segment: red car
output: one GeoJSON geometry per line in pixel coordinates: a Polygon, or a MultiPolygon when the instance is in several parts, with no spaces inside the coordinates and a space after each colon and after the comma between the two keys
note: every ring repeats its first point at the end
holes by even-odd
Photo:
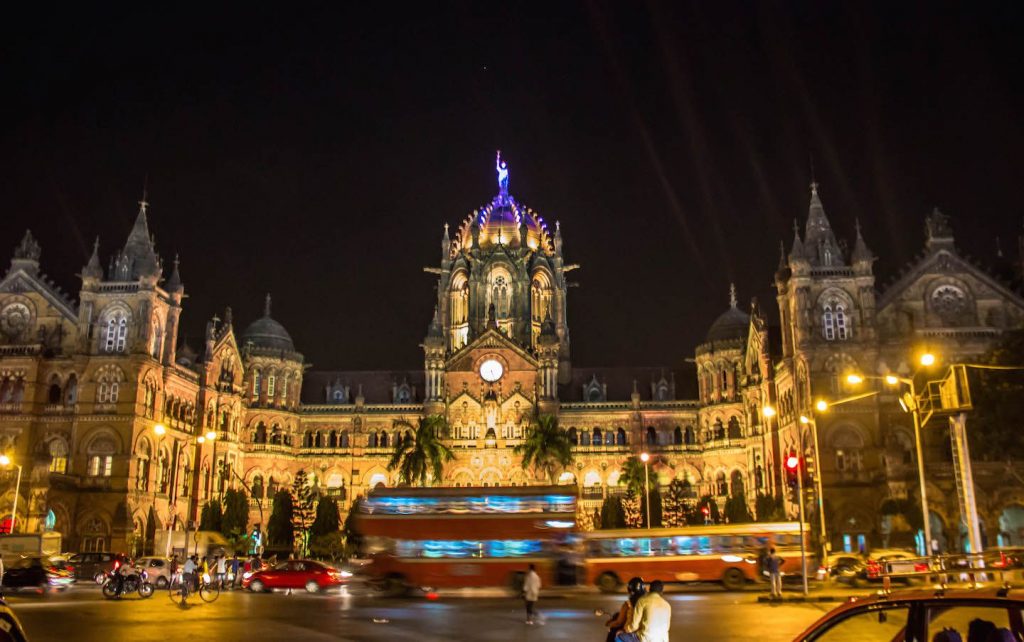
{"type": "Polygon", "coordinates": [[[243,579],[242,586],[254,592],[261,592],[277,588],[288,589],[303,588],[312,594],[328,588],[340,586],[346,583],[351,573],[333,568],[313,560],[288,560],[273,567],[256,571],[243,579]]]}

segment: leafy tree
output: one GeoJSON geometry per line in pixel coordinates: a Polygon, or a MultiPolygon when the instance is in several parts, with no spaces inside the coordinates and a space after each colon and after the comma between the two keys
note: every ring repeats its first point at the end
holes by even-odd
{"type": "Polygon", "coordinates": [[[223,514],[221,503],[216,498],[205,503],[201,509],[199,530],[204,531],[215,531],[220,532],[222,528],[223,514]]]}
{"type": "Polygon", "coordinates": [[[755,517],[757,522],[777,522],[786,520],[781,498],[773,495],[769,495],[758,493],[755,498],[755,517]]]}
{"type": "Polygon", "coordinates": [[[620,529],[626,527],[625,513],[620,498],[616,496],[607,496],[604,501],[601,508],[600,521],[600,528],[605,529],[620,529]]]}
{"type": "Polygon", "coordinates": [[[229,536],[245,535],[248,531],[249,513],[248,499],[245,490],[231,488],[226,491],[223,498],[224,510],[221,528],[221,532],[229,536]]]}
{"type": "Polygon", "coordinates": [[[311,541],[316,540],[316,538],[333,533],[339,532],[340,524],[340,516],[337,503],[333,498],[327,497],[321,497],[317,503],[316,514],[312,524],[309,529],[311,541]]]}
{"type": "MultiPolygon", "coordinates": [[[[650,517],[653,528],[661,527],[663,520],[663,503],[659,485],[653,482],[650,487],[650,517]]],[[[647,527],[647,493],[640,494],[641,500],[641,517],[643,521],[643,526],[647,527]]]]}
{"type": "Polygon", "coordinates": [[[398,470],[400,481],[405,484],[425,486],[430,478],[436,483],[442,479],[444,465],[454,458],[453,451],[440,440],[448,433],[447,423],[441,415],[433,415],[418,420],[416,427],[406,421],[396,422],[396,426],[414,427],[415,434],[406,431],[404,437],[397,439],[391,458],[387,466],[389,470],[398,470]]]}
{"type": "Polygon", "coordinates": [[[571,445],[568,437],[565,432],[559,429],[557,416],[551,415],[542,415],[535,422],[524,441],[513,449],[514,453],[522,456],[521,463],[524,470],[533,467],[535,474],[543,473],[549,483],[555,483],[557,472],[571,465],[573,459],[571,445]]]}
{"type": "Polygon", "coordinates": [[[293,525],[294,511],[292,496],[288,490],[282,489],[275,494],[273,500],[273,509],[268,521],[267,530],[268,544],[273,547],[291,550],[294,546],[294,539],[295,533],[293,525]]]}
{"type": "Polygon", "coordinates": [[[581,532],[586,532],[593,531],[595,524],[593,520],[592,513],[579,501],[576,508],[576,529],[581,532]]]}
{"type": "MultiPolygon", "coordinates": [[[[974,409],[968,414],[967,429],[971,459],[992,460],[1018,460],[1024,458],[1024,440],[1020,436],[1024,423],[1024,370],[992,370],[969,368],[969,386],[974,409]]],[[[980,361],[988,365],[999,366],[1024,366],[1024,330],[1015,330],[1003,333],[1003,339],[980,361]]]]}
{"type": "Polygon", "coordinates": [[[666,527],[680,527],[687,524],[688,499],[691,493],[691,489],[689,484],[682,480],[674,479],[669,485],[667,493],[663,503],[663,522],[666,527]]]}
{"type": "Polygon", "coordinates": [[[355,499],[345,519],[342,529],[343,534],[344,534],[348,552],[354,554],[361,550],[363,542],[363,537],[358,528],[358,516],[363,499],[361,496],[355,499]]]}
{"type": "Polygon", "coordinates": [[[311,552],[320,557],[327,557],[335,561],[344,554],[346,549],[345,536],[341,532],[337,530],[333,532],[311,537],[310,548],[311,552]]]}
{"type": "Polygon", "coordinates": [[[300,533],[307,530],[313,518],[315,497],[307,473],[301,469],[295,476],[291,490],[293,501],[293,518],[294,529],[300,533]]]}
{"type": "Polygon", "coordinates": [[[746,523],[754,521],[753,517],[750,513],[744,493],[740,492],[735,495],[728,497],[725,504],[724,513],[726,521],[735,524],[746,523]]]}
{"type": "Polygon", "coordinates": [[[642,526],[643,522],[643,518],[641,512],[641,498],[631,490],[628,490],[621,502],[625,518],[625,523],[628,528],[638,528],[642,526]]]}
{"type": "MultiPolygon", "coordinates": [[[[618,484],[623,485],[630,491],[639,496],[644,493],[645,475],[645,466],[638,456],[630,456],[624,463],[618,479],[618,484]]],[[[653,463],[649,461],[649,465],[653,463]]]]}

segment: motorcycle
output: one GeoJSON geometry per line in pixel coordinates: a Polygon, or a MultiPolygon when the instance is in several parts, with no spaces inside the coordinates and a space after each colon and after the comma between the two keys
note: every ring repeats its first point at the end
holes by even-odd
{"type": "Polygon", "coordinates": [[[145,570],[130,569],[126,573],[118,569],[108,572],[102,586],[102,593],[106,599],[116,599],[136,591],[141,598],[148,598],[152,596],[155,590],[153,584],[148,581],[148,574],[145,570]],[[121,575],[120,587],[116,575],[121,575]]]}

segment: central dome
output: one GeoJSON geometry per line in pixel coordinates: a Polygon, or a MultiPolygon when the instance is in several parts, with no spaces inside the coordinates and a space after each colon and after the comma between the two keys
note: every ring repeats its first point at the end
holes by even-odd
{"type": "Polygon", "coordinates": [[[543,219],[535,212],[517,202],[512,196],[499,194],[487,205],[467,217],[460,227],[457,238],[461,250],[472,248],[474,223],[479,227],[479,245],[481,249],[488,249],[499,245],[515,248],[521,247],[521,226],[525,224],[526,230],[526,243],[531,250],[549,254],[553,252],[551,236],[543,219]]]}
{"type": "Polygon", "coordinates": [[[294,342],[284,326],[270,316],[271,299],[269,293],[266,297],[264,316],[251,323],[243,332],[241,336],[243,343],[251,343],[254,347],[295,352],[294,342]]]}

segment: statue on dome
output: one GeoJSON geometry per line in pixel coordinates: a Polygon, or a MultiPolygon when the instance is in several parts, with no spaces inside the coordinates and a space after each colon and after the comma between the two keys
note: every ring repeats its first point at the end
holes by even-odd
{"type": "Polygon", "coordinates": [[[509,171],[507,167],[507,163],[501,160],[500,150],[498,150],[496,160],[496,169],[500,194],[504,195],[508,195],[509,175],[509,171]]]}

